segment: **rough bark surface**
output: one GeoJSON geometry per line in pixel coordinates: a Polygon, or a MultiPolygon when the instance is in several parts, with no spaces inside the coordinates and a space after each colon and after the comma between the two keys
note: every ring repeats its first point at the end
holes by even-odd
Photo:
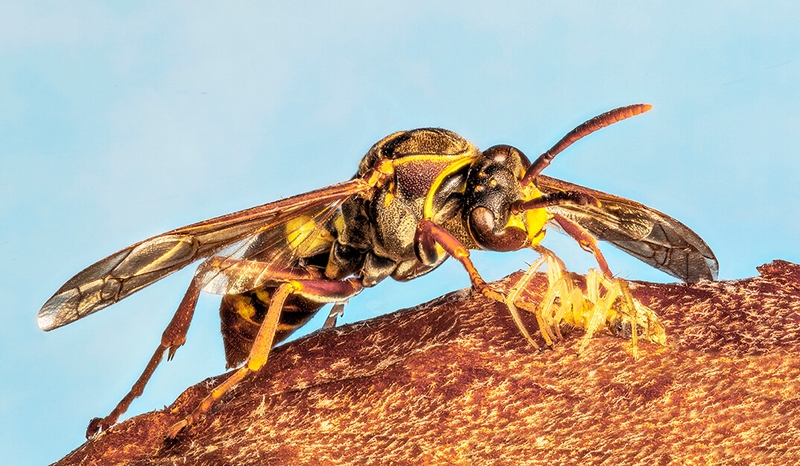
{"type": "MultiPolygon", "coordinates": [[[[523,339],[504,306],[463,289],[422,305],[368,321],[320,332],[275,349],[266,368],[228,393],[204,420],[167,445],[162,434],[226,376],[216,376],[187,389],[169,409],[138,415],[93,438],[57,464],[545,464],[612,464],[637,465],[700,464],[800,464],[800,266],[780,261],[759,267],[760,276],[737,281],[705,282],[695,285],[631,283],[633,295],[656,311],[667,329],[668,347],[639,342],[639,360],[632,359],[630,343],[599,331],[580,358],[574,353],[583,331],[571,330],[552,350],[536,351],[523,339]]],[[[500,288],[514,282],[514,276],[492,286],[500,288]]],[[[531,287],[544,287],[543,277],[531,287]]]]}

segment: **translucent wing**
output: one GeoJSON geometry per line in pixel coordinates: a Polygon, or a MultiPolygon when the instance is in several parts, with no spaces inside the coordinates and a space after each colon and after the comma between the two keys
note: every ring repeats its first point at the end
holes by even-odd
{"type": "Polygon", "coordinates": [[[318,208],[301,211],[285,218],[270,228],[264,228],[244,241],[238,242],[226,247],[204,262],[198,269],[196,276],[203,291],[216,294],[238,294],[280,281],[283,278],[297,278],[297,273],[309,278],[315,278],[309,268],[297,268],[299,258],[308,259],[323,253],[326,258],[335,239],[331,231],[332,225],[331,220],[336,214],[340,205],[347,197],[327,202],[318,208]]]}
{"type": "Polygon", "coordinates": [[[702,279],[716,279],[718,274],[718,262],[710,247],[695,233],[676,219],[637,202],[545,176],[539,174],[536,184],[543,193],[550,193],[558,191],[578,191],[588,193],[601,202],[600,206],[559,205],[547,209],[580,224],[599,240],[606,241],[648,264],[686,282],[696,282],[702,279]]]}
{"type": "MultiPolygon", "coordinates": [[[[233,249],[231,254],[244,259],[265,254],[265,250],[278,244],[278,239],[286,236],[286,226],[300,219],[314,219],[331,214],[341,201],[352,195],[368,191],[371,187],[360,178],[271,203],[215,218],[173,230],[132,245],[99,261],[80,272],[64,284],[41,308],[38,315],[38,325],[46,331],[65,325],[95,312],[121,300],[137,291],[198,260],[215,254],[227,248],[233,249]]],[[[271,262],[283,261],[288,264],[294,258],[292,249],[276,252],[271,262]]]]}

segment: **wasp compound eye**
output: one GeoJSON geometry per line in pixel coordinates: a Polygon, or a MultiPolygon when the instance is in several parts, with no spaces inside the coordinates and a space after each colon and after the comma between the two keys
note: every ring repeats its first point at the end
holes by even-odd
{"type": "Polygon", "coordinates": [[[505,251],[513,251],[521,249],[525,244],[527,240],[527,235],[525,231],[518,227],[510,226],[496,228],[495,217],[493,213],[488,209],[484,207],[478,207],[470,212],[468,223],[469,230],[476,242],[485,249],[504,252],[505,251]]]}

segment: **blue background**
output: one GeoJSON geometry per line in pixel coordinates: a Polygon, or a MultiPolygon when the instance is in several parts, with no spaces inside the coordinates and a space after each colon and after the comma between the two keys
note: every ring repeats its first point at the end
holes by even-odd
{"type": "MultiPolygon", "coordinates": [[[[93,262],[136,241],[179,226],[348,179],[365,151],[378,139],[396,130],[433,125],[455,130],[480,147],[509,142],[535,158],[581,121],[620,105],[651,102],[653,111],[592,135],[559,156],[546,174],[643,202],[681,220],[702,236],[717,253],[723,280],[752,276],[757,266],[777,258],[800,262],[796,239],[800,234],[797,210],[800,137],[800,9],[795,2],[653,2],[538,2],[395,2],[277,3],[188,3],[10,2],[0,4],[0,336],[0,450],[8,464],[39,464],[57,459],[80,444],[89,418],[108,414],[138,376],[189,283],[192,271],[187,269],[88,319],[47,334],[36,328],[36,311],[68,278],[93,262]]],[[[218,296],[203,295],[187,343],[172,362],[163,364],[129,415],[169,405],[184,388],[225,369],[217,316],[218,296]]],[[[386,283],[355,298],[346,310],[346,321],[367,319],[469,285],[465,272],[450,262],[431,275],[407,284],[386,283]]],[[[477,254],[477,265],[490,280],[522,268],[535,257],[531,251],[512,254],[477,254]]],[[[671,278],[605,246],[611,269],[623,277],[670,282],[671,278]]],[[[544,240],[576,270],[585,272],[593,260],[566,237],[553,232],[544,240]]]]}

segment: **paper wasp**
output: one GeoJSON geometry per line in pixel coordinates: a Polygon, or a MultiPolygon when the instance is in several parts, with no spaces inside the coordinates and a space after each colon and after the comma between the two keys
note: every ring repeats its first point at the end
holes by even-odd
{"type": "MultiPolygon", "coordinates": [[[[512,251],[530,247],[546,254],[551,270],[559,266],[541,245],[547,223],[558,227],[577,240],[582,248],[594,254],[601,271],[592,276],[603,283],[594,286],[595,294],[613,289],[635,308],[626,288],[617,285],[597,245],[597,240],[607,241],[648,264],[686,282],[717,278],[717,259],[703,240],[679,221],[639,203],[541,175],[554,157],[576,140],[603,127],[651,109],[647,104],[617,108],[583,123],[531,163],[520,150],[503,144],[482,151],[451,131],[433,128],[396,132],[376,143],[366,154],[352,180],[271,203],[179,228],[143,241],[108,256],[74,276],[49,299],[39,312],[38,323],[47,332],[93,313],[198,260],[203,259],[148,365],[130,391],[107,417],[93,419],[87,430],[88,437],[113,425],[143,389],[166,352],[169,360],[184,343],[200,291],[223,295],[220,312],[227,367],[239,367],[186,418],[173,426],[167,436],[173,437],[204,414],[227,390],[266,363],[271,347],[300,327],[325,305],[333,302],[335,315],[349,298],[389,277],[404,281],[429,273],[451,255],[464,266],[474,289],[507,304],[520,325],[515,306],[519,289],[505,297],[487,286],[469,258],[469,249],[512,251]]],[[[551,278],[550,303],[569,304],[573,289],[557,272],[551,278]]],[[[550,328],[564,316],[546,322],[539,320],[541,335],[549,342],[550,328]]],[[[641,322],[627,313],[634,338],[641,322]]],[[[610,311],[617,294],[608,299],[603,312],[610,311]]]]}

